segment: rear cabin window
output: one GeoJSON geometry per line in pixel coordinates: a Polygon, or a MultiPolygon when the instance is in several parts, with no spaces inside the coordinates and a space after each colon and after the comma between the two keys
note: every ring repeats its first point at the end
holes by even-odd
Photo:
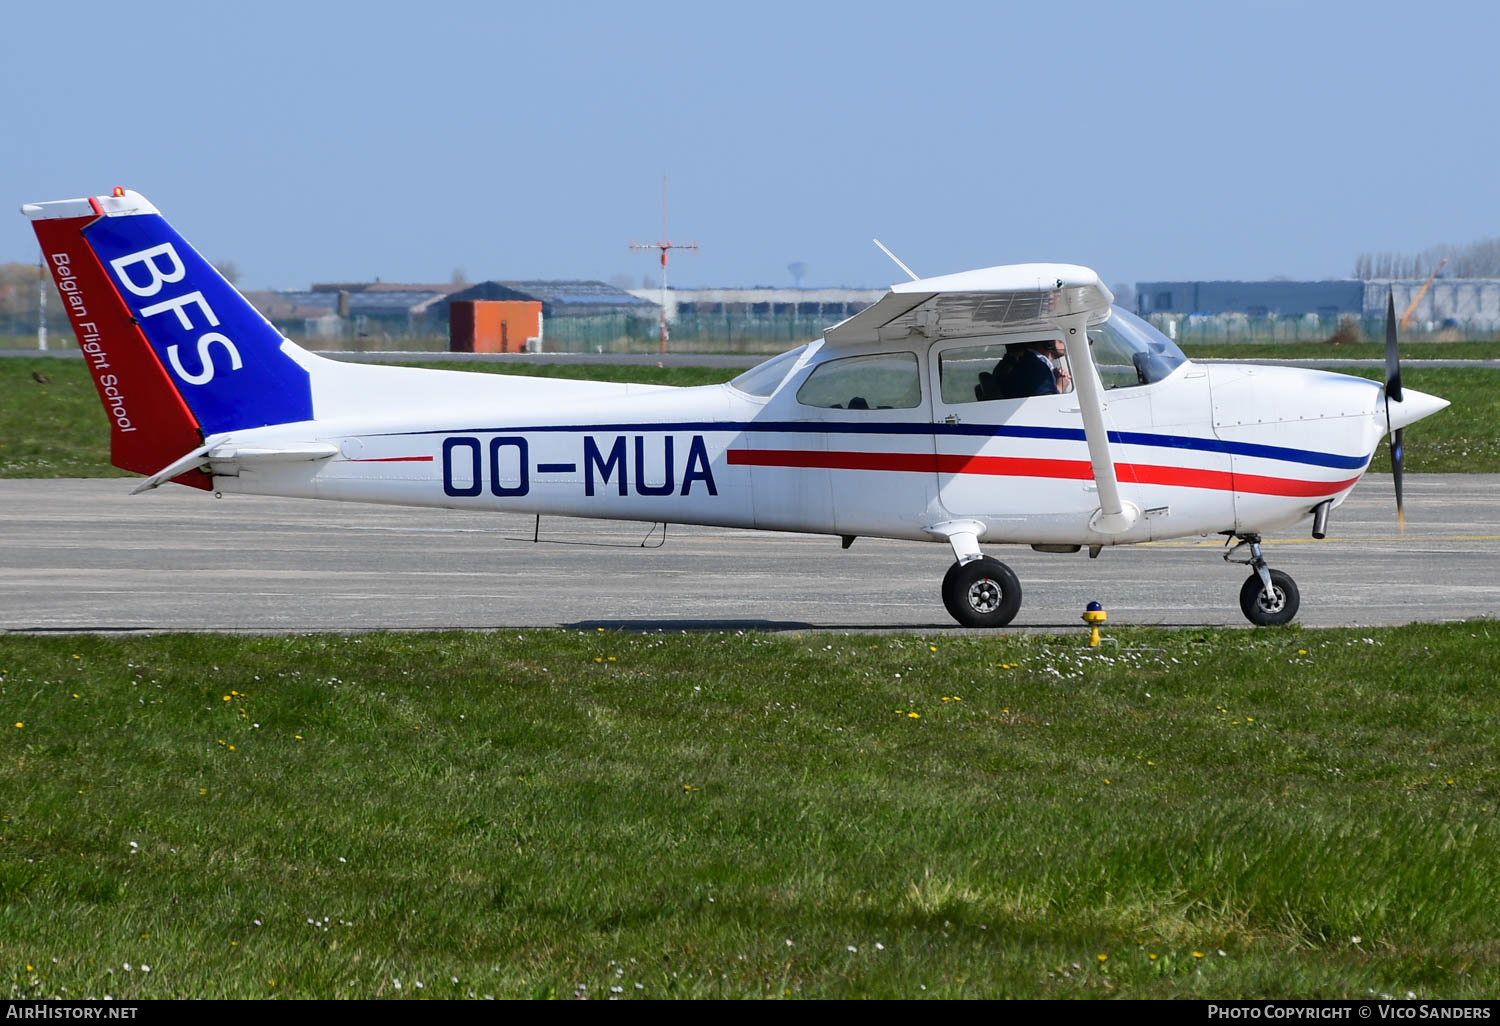
{"type": "Polygon", "coordinates": [[[861,410],[916,408],[921,402],[920,380],[917,359],[914,353],[889,353],[832,360],[818,366],[797,391],[797,401],[804,405],[819,408],[861,410]]]}
{"type": "Polygon", "coordinates": [[[998,343],[947,350],[939,355],[940,390],[943,402],[948,405],[1053,394],[1073,390],[1064,359],[1056,357],[1054,350],[1061,350],[1061,340],[1039,340],[1025,343],[998,343]]]}

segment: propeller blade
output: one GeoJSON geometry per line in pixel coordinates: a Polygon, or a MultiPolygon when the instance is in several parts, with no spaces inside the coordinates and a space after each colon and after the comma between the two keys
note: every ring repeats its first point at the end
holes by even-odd
{"type": "Polygon", "coordinates": [[[1388,293],[1388,305],[1386,331],[1386,391],[1387,399],[1399,402],[1403,399],[1401,380],[1393,290],[1388,293]]]}
{"type": "Polygon", "coordinates": [[[1386,330],[1386,367],[1387,373],[1385,389],[1386,406],[1393,479],[1395,489],[1399,528],[1404,533],[1403,484],[1403,439],[1404,429],[1391,430],[1391,402],[1399,402],[1403,400],[1393,289],[1388,292],[1388,304],[1386,330]]]}
{"type": "Polygon", "coordinates": [[[1398,517],[1398,523],[1401,531],[1404,532],[1403,487],[1403,439],[1404,429],[1396,429],[1393,434],[1390,451],[1398,517]]]}

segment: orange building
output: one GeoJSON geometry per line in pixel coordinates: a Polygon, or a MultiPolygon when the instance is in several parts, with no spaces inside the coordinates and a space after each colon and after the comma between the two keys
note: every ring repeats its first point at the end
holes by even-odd
{"type": "Polygon", "coordinates": [[[540,301],[516,300],[453,300],[449,306],[450,352],[501,353],[526,351],[528,340],[540,340],[542,336],[542,305],[540,301]]]}

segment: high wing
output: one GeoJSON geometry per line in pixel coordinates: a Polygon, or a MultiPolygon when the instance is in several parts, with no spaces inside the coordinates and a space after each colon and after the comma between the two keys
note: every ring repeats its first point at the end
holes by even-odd
{"type": "Polygon", "coordinates": [[[1092,269],[1070,264],[1032,263],[991,267],[895,284],[880,301],[825,331],[825,339],[834,346],[904,339],[915,333],[930,339],[986,335],[1083,315],[1091,325],[1107,319],[1113,296],[1092,269]]]}

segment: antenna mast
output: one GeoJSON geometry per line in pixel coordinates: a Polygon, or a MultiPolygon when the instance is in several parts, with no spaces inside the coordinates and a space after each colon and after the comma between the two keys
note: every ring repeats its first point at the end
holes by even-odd
{"type": "Polygon", "coordinates": [[[659,338],[659,353],[666,354],[668,347],[667,302],[667,277],[668,251],[675,249],[691,250],[695,251],[699,248],[697,242],[674,242],[667,239],[667,211],[666,200],[667,178],[663,174],[662,183],[662,229],[660,239],[656,242],[639,243],[631,242],[630,249],[655,249],[660,251],[660,286],[661,292],[659,338]]]}

